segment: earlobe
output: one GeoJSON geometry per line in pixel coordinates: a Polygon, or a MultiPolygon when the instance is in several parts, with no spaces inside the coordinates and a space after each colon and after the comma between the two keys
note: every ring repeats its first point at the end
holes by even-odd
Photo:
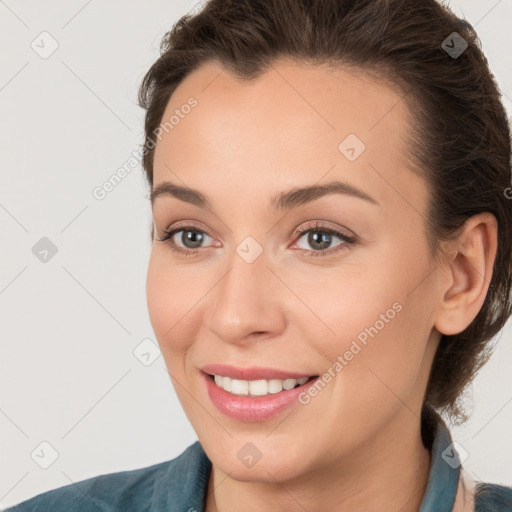
{"type": "Polygon", "coordinates": [[[462,332],[473,320],[481,309],[488,291],[497,250],[497,222],[494,216],[488,212],[483,212],[468,219],[462,232],[455,243],[455,254],[449,263],[448,274],[451,279],[447,286],[441,286],[440,291],[442,293],[441,302],[434,327],[441,333],[447,335],[453,335],[462,332]]]}

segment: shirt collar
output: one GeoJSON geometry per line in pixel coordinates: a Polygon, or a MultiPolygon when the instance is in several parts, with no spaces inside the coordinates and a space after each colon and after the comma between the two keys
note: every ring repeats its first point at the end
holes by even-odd
{"type": "Polygon", "coordinates": [[[424,442],[431,450],[431,464],[427,486],[420,508],[418,512],[451,512],[453,507],[460,475],[461,464],[449,431],[444,421],[438,413],[428,406],[424,406],[422,413],[422,433],[424,442]]]}
{"type": "MultiPolygon", "coordinates": [[[[426,490],[420,507],[419,512],[451,512],[455,501],[460,474],[460,460],[452,442],[450,432],[440,415],[428,406],[424,406],[422,413],[422,435],[424,444],[431,450],[431,465],[426,490]]],[[[189,477],[185,480],[188,493],[187,504],[198,511],[203,511],[211,468],[211,463],[198,440],[197,441],[186,450],[186,457],[181,457],[181,467],[175,469],[180,476],[176,481],[183,481],[183,475],[189,477]]],[[[181,487],[181,492],[186,491],[181,487]]]]}

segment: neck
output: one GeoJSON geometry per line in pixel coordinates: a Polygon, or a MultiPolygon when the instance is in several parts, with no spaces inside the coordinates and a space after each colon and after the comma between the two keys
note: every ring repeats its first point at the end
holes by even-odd
{"type": "Polygon", "coordinates": [[[379,512],[383,510],[396,510],[402,512],[417,512],[421,504],[427,485],[430,467],[430,450],[424,447],[421,437],[420,420],[408,408],[402,408],[399,414],[369,442],[357,449],[357,455],[351,455],[338,459],[335,464],[320,466],[309,472],[293,479],[277,482],[246,482],[234,480],[217,467],[212,466],[206,502],[206,512],[232,512],[242,510],[249,512],[263,510],[284,512],[300,510],[316,511],[333,509],[342,512],[361,510],[368,512],[379,512]]]}

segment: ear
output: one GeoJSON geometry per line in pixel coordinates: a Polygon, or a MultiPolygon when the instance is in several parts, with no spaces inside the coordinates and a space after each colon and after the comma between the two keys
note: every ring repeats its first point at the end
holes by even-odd
{"type": "Polygon", "coordinates": [[[462,232],[454,243],[455,248],[447,260],[447,282],[440,287],[440,305],[434,326],[441,334],[452,335],[462,332],[474,319],[483,305],[490,283],[497,250],[497,220],[490,212],[483,212],[468,219],[462,232]]]}

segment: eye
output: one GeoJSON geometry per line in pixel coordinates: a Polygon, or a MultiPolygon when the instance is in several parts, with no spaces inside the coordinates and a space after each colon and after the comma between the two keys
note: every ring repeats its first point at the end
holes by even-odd
{"type": "Polygon", "coordinates": [[[167,244],[171,249],[174,252],[186,255],[191,255],[198,252],[197,249],[202,249],[201,245],[206,239],[211,238],[208,234],[194,226],[188,225],[190,226],[182,226],[169,230],[165,230],[163,234],[158,240],[167,244]],[[176,243],[176,238],[180,242],[176,243]],[[184,244],[180,247],[179,243],[184,244]],[[180,236],[175,236],[181,234],[180,236]]]}
{"type": "Polygon", "coordinates": [[[299,247],[305,250],[311,256],[320,256],[332,254],[355,244],[357,240],[356,236],[349,235],[336,228],[317,222],[312,226],[303,226],[296,231],[301,235],[297,238],[300,242],[303,238],[307,244],[316,250],[311,251],[306,247],[299,247]],[[335,238],[339,239],[342,242],[333,248],[329,248],[335,238]]]}
{"type": "MultiPolygon", "coordinates": [[[[297,238],[298,242],[304,239],[314,250],[302,247],[298,247],[306,252],[307,256],[319,256],[330,255],[341,250],[343,250],[357,243],[358,237],[344,233],[339,229],[317,222],[313,225],[309,225],[301,227],[295,232],[300,234],[297,238]],[[341,242],[333,248],[329,248],[336,237],[341,242]]],[[[178,253],[187,256],[196,255],[201,252],[200,250],[208,248],[204,243],[213,238],[197,226],[191,225],[185,225],[164,231],[162,236],[156,240],[166,243],[174,253],[178,253]]],[[[216,242],[217,247],[222,245],[216,242]]]]}

